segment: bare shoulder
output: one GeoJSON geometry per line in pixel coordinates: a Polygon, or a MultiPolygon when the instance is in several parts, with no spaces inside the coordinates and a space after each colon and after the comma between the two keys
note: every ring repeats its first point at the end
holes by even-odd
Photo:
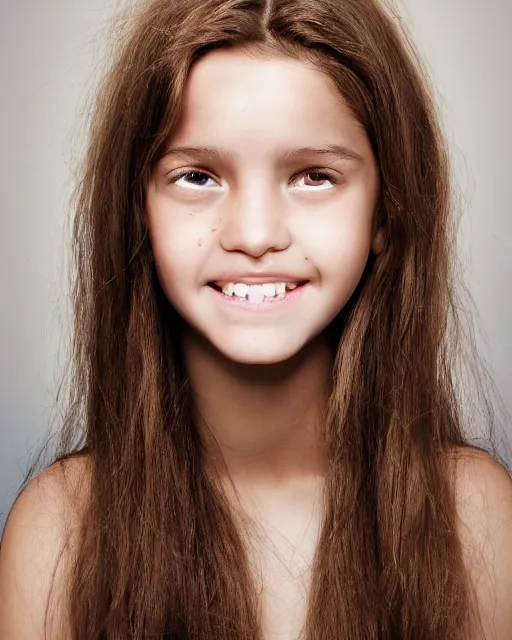
{"type": "Polygon", "coordinates": [[[459,532],[467,568],[474,587],[483,629],[476,637],[480,639],[507,640],[512,638],[512,480],[507,470],[493,457],[484,451],[469,449],[458,450],[455,459],[455,486],[459,523],[459,532]]]}
{"type": "Polygon", "coordinates": [[[72,556],[73,542],[79,530],[82,512],[88,490],[89,462],[86,456],[78,456],[52,465],[31,481],[19,495],[10,512],[5,526],[0,549],[0,637],[4,640],[23,638],[29,640],[49,637],[58,639],[65,634],[65,618],[62,607],[66,569],[72,556]]]}

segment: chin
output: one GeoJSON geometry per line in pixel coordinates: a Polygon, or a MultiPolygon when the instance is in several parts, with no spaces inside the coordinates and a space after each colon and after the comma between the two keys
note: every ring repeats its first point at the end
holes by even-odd
{"type": "Polygon", "coordinates": [[[256,341],[252,344],[231,344],[227,349],[225,345],[214,345],[217,350],[227,359],[238,364],[251,365],[265,365],[278,364],[286,361],[292,358],[303,348],[304,344],[294,344],[290,343],[286,345],[280,344],[259,343],[256,341]]]}

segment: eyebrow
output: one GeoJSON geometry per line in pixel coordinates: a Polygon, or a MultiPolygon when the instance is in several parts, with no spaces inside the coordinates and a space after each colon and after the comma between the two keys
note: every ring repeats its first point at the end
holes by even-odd
{"type": "MultiPolygon", "coordinates": [[[[350,148],[344,145],[333,144],[320,147],[305,147],[297,149],[290,149],[275,153],[275,158],[285,161],[296,160],[308,156],[335,156],[339,159],[358,162],[364,162],[363,157],[350,148]]],[[[222,148],[214,148],[191,146],[171,146],[165,152],[163,157],[173,157],[179,155],[201,157],[211,160],[221,161],[223,159],[228,159],[234,163],[238,162],[239,158],[238,154],[222,148]]]]}

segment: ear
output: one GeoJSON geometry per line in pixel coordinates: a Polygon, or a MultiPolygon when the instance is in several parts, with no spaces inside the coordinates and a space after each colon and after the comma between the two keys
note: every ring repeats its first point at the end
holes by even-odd
{"type": "Polygon", "coordinates": [[[371,247],[373,252],[378,256],[383,250],[385,242],[385,237],[384,230],[381,226],[377,231],[374,236],[371,247]]]}

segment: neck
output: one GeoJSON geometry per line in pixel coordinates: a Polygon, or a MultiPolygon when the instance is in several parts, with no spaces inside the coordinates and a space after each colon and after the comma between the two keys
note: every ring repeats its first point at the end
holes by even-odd
{"type": "Polygon", "coordinates": [[[195,402],[197,423],[202,433],[208,455],[221,455],[230,477],[243,484],[266,486],[280,486],[295,480],[324,476],[325,466],[318,435],[330,385],[332,362],[332,352],[323,338],[319,337],[288,361],[272,365],[244,365],[228,360],[199,335],[189,332],[184,335],[183,353],[195,402]]]}

